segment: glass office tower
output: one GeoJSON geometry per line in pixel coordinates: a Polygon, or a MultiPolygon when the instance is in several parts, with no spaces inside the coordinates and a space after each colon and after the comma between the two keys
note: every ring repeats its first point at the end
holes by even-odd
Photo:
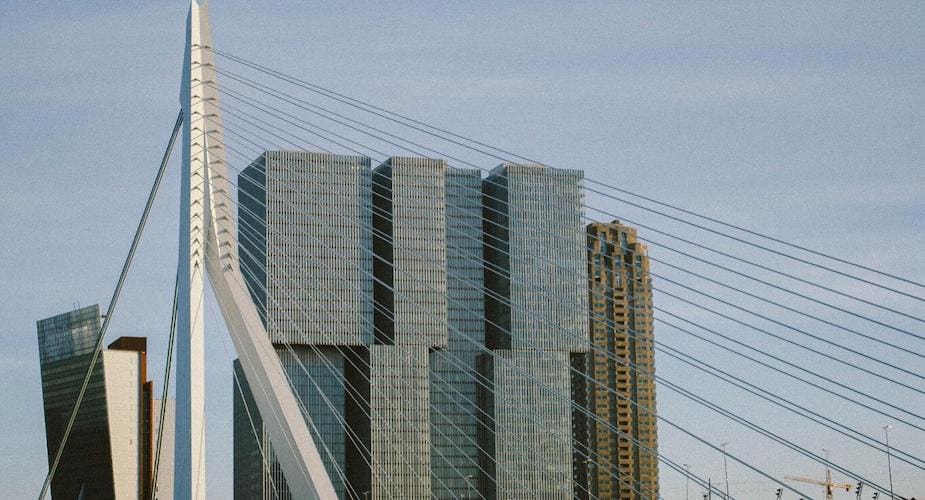
{"type": "Polygon", "coordinates": [[[423,158],[393,157],[375,169],[373,183],[375,272],[376,282],[374,286],[376,342],[365,354],[366,382],[365,392],[369,421],[358,429],[367,449],[356,452],[368,459],[356,479],[357,488],[370,492],[370,499],[412,498],[429,499],[433,495],[431,471],[432,449],[430,383],[430,350],[446,348],[448,342],[447,301],[446,161],[423,158]]]}
{"type": "MultiPolygon", "coordinates": [[[[42,320],[37,323],[48,458],[50,466],[59,448],[68,419],[75,403],[93,351],[101,323],[98,304],[42,320]]],[[[94,370],[73,430],[51,486],[52,498],[77,498],[82,492],[94,498],[111,499],[115,496],[109,443],[109,432],[102,365],[98,365],[94,370]]]]}
{"type": "MultiPolygon", "coordinates": [[[[345,482],[347,434],[345,404],[350,389],[345,382],[346,363],[354,350],[373,343],[372,262],[372,212],[369,159],[365,157],[289,151],[266,151],[238,176],[239,251],[242,271],[251,295],[263,317],[269,335],[310,422],[309,429],[337,493],[343,499],[349,492],[345,482]]],[[[249,399],[249,389],[238,364],[235,391],[235,499],[244,500],[291,497],[256,408],[249,399]]]]}
{"type": "MultiPolygon", "coordinates": [[[[147,380],[146,339],[142,337],[121,337],[100,353],[51,486],[52,499],[69,499],[78,498],[113,499],[151,498],[155,422],[153,398],[153,383],[147,380]]],[[[60,446],[93,353],[101,325],[101,318],[98,304],[38,321],[37,325],[48,458],[50,467],[60,446]]],[[[173,466],[172,448],[161,452],[161,470],[173,466]]]]}
{"type": "Polygon", "coordinates": [[[476,394],[479,383],[477,371],[477,357],[484,351],[484,327],[481,201],[481,179],[479,170],[448,168],[446,181],[448,334],[448,344],[445,349],[435,350],[431,353],[431,364],[432,480],[435,497],[440,499],[463,498],[476,498],[479,469],[479,457],[477,437],[478,413],[476,394]]]}
{"type": "Polygon", "coordinates": [[[573,353],[587,352],[587,279],[580,171],[553,169],[538,165],[501,164],[483,181],[486,341],[494,354],[480,356],[480,368],[490,386],[479,388],[479,404],[485,411],[480,429],[483,472],[480,476],[480,493],[489,498],[572,498],[574,487],[572,475],[572,423],[570,387],[570,358],[573,353]]]}

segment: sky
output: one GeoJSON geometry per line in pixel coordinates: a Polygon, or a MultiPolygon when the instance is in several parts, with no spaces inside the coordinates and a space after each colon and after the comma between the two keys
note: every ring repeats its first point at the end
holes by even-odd
{"type": "MultiPolygon", "coordinates": [[[[339,91],[559,167],[584,169],[586,176],[921,282],[925,281],[925,123],[924,6],[917,2],[842,3],[816,2],[383,2],[272,2],[218,1],[211,6],[216,47],[339,91]]],[[[76,307],[108,301],[178,109],[186,2],[8,2],[0,4],[0,166],[0,263],[0,397],[7,403],[0,415],[0,492],[13,499],[37,494],[46,464],[35,321],[76,307]]],[[[921,380],[871,362],[873,357],[923,374],[919,360],[789,314],[785,322],[826,338],[826,342],[805,340],[829,356],[813,356],[657,293],[656,305],[919,414],[925,414],[923,394],[864,376],[834,360],[842,359],[922,389],[921,380]]],[[[160,384],[176,258],[178,163],[173,160],[109,334],[149,336],[151,373],[160,384]]],[[[886,484],[886,457],[732,389],[670,357],[656,355],[658,373],[818,453],[829,448],[831,459],[886,484]]],[[[878,437],[884,424],[893,424],[891,443],[925,458],[922,433],[751,364],[675,330],[657,325],[657,339],[878,437]]],[[[658,389],[660,415],[714,444],[730,442],[726,450],[772,475],[822,476],[824,468],[700,407],[662,385],[658,389]]],[[[588,194],[589,218],[617,217],[690,238],[923,317],[923,304],[709,235],[611,199],[588,194]]],[[[207,310],[208,340],[209,496],[228,499],[231,493],[231,346],[213,302],[207,310]]],[[[722,455],[661,422],[659,448],[665,456],[716,482],[723,476],[722,455]]],[[[730,490],[737,499],[770,498],[776,486],[734,460],[729,463],[730,490]]],[[[922,353],[921,342],[811,304],[804,309],[922,353]]],[[[925,472],[893,461],[893,481],[899,494],[925,496],[925,472]]],[[[827,301],[923,335],[923,324],[826,294],[827,301]]],[[[656,241],[696,250],[640,228],[653,256],[699,272],[716,271],[663,250],[656,241]]],[[[653,262],[653,271],[722,297],[735,296],[653,262]]],[[[662,467],[662,495],[669,499],[685,497],[682,476],[662,467]]],[[[803,342],[797,333],[763,322],[765,328],[803,342]]],[[[748,308],[770,315],[783,314],[764,304],[748,308]]],[[[723,274],[724,281],[742,287],[755,284],[723,274]]],[[[676,293],[668,282],[655,278],[655,286],[676,293]]],[[[487,169],[498,161],[472,157],[487,169]]],[[[793,290],[818,292],[789,282],[793,290]]]]}

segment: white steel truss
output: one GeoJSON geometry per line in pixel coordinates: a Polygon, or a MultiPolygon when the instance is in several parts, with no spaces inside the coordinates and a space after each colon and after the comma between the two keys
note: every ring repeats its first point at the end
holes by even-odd
{"type": "Polygon", "coordinates": [[[181,104],[184,116],[179,247],[179,273],[177,365],[177,396],[174,498],[201,500],[205,498],[204,329],[203,313],[204,275],[209,279],[237,354],[281,467],[294,498],[335,499],[336,494],[281,365],[254,304],[246,289],[237,254],[237,227],[230,200],[232,185],[228,177],[212,43],[207,1],[191,0],[181,90],[181,104]]]}

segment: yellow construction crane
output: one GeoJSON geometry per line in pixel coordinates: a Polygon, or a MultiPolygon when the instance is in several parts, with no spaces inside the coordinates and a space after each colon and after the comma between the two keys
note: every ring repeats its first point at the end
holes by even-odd
{"type": "Polygon", "coordinates": [[[809,478],[790,476],[784,476],[788,480],[802,482],[812,484],[824,486],[825,500],[833,500],[833,494],[835,489],[844,489],[846,492],[850,490],[853,484],[849,483],[833,483],[830,470],[826,469],[826,481],[821,481],[809,478]]]}

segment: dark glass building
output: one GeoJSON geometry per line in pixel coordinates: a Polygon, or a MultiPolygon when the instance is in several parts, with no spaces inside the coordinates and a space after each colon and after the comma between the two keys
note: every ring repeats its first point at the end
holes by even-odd
{"type": "MultiPolygon", "coordinates": [[[[100,354],[51,485],[52,499],[92,498],[97,499],[150,498],[154,447],[153,383],[146,379],[146,339],[139,337],[121,337],[100,354]]],[[[50,467],[58,451],[92,356],[101,324],[101,318],[98,304],[38,321],[37,325],[48,458],[50,467]]],[[[172,454],[162,454],[161,469],[172,468],[172,454]]]]}

